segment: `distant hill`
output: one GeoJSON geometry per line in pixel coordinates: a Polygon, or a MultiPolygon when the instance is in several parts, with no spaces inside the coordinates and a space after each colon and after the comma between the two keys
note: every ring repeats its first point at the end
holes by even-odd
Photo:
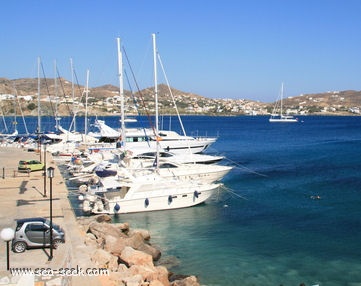
{"type": "MultiPolygon", "coordinates": [[[[183,91],[160,84],[158,88],[158,100],[161,113],[175,114],[174,101],[180,113],[185,114],[239,115],[243,114],[262,115],[271,113],[274,103],[264,103],[257,101],[245,99],[213,99],[192,93],[183,91]]],[[[298,96],[285,98],[283,102],[285,111],[296,114],[333,114],[337,115],[350,114],[358,114],[361,107],[361,91],[348,90],[346,91],[336,91],[313,94],[306,94],[298,96]]],[[[40,80],[40,95],[42,115],[53,115],[55,103],[60,115],[69,115],[73,109],[73,101],[78,104],[79,114],[84,113],[85,95],[85,87],[71,82],[63,78],[49,78],[40,80]]],[[[5,78],[0,78],[0,95],[2,95],[1,106],[3,114],[10,115],[14,113],[14,102],[9,95],[18,95],[18,107],[26,115],[37,115],[38,78],[26,78],[10,80],[5,78]]],[[[113,115],[120,112],[119,87],[109,84],[100,86],[89,88],[88,97],[88,115],[113,115]]],[[[154,113],[154,87],[149,87],[133,93],[133,96],[130,91],[124,90],[126,110],[128,114],[147,113],[154,113]],[[140,112],[134,108],[134,100],[140,108],[140,112]]]]}

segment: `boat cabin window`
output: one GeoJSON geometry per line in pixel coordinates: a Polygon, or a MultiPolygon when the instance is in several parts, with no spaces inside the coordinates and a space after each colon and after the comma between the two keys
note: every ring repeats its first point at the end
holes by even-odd
{"type": "Polygon", "coordinates": [[[164,163],[160,165],[160,168],[177,168],[177,166],[171,163],[164,163]]]}
{"type": "Polygon", "coordinates": [[[116,197],[124,198],[128,191],[129,191],[130,187],[126,186],[122,186],[121,188],[115,188],[117,189],[107,191],[104,195],[108,200],[112,199],[116,197]]]}
{"type": "Polygon", "coordinates": [[[132,137],[126,137],[126,141],[129,142],[142,142],[149,141],[148,137],[144,136],[136,136],[132,137]]]}
{"type": "Polygon", "coordinates": [[[165,158],[169,157],[173,157],[173,155],[169,153],[165,152],[161,152],[159,153],[160,157],[165,158]]]}

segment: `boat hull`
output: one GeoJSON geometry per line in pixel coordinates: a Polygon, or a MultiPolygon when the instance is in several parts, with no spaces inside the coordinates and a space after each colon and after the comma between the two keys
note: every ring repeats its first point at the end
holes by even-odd
{"type": "Polygon", "coordinates": [[[298,119],[296,118],[271,118],[270,117],[269,122],[276,123],[294,123],[298,122],[298,119]]]}
{"type": "Polygon", "coordinates": [[[121,198],[119,197],[107,198],[107,193],[102,194],[105,196],[98,196],[94,201],[94,197],[85,197],[85,201],[83,203],[83,210],[88,213],[95,214],[107,213],[108,214],[117,214],[156,211],[163,210],[167,210],[190,207],[204,203],[208,199],[210,198],[221,185],[222,184],[214,184],[211,186],[205,186],[201,187],[197,186],[176,192],[172,192],[164,190],[140,193],[135,195],[131,198],[121,198]]]}

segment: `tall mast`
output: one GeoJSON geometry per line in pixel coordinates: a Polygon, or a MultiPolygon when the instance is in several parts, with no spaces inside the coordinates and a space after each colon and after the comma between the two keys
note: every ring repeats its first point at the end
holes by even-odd
{"type": "Polygon", "coordinates": [[[40,133],[41,133],[41,114],[40,97],[40,69],[41,61],[39,56],[38,59],[38,103],[37,101],[38,105],[38,121],[37,132],[40,133]]]}
{"type": "Polygon", "coordinates": [[[158,83],[157,76],[157,57],[156,40],[154,32],[152,35],[153,43],[153,54],[154,74],[154,82],[155,102],[155,108],[156,112],[155,117],[155,126],[156,130],[155,134],[156,140],[156,150],[157,154],[155,163],[157,168],[158,168],[159,164],[159,128],[158,115],[158,92],[157,81],[158,83]]]}
{"type": "Polygon", "coordinates": [[[89,84],[89,70],[87,70],[86,86],[86,90],[85,92],[86,96],[85,109],[85,132],[84,130],[85,136],[85,140],[86,142],[86,138],[88,130],[88,124],[87,120],[88,114],[88,98],[89,88],[88,90],[89,84]]]}
{"type": "Polygon", "coordinates": [[[159,130],[158,113],[158,92],[157,81],[158,83],[157,76],[157,61],[156,56],[157,52],[156,47],[156,40],[154,32],[152,35],[153,43],[153,56],[154,74],[154,84],[155,102],[155,108],[156,112],[155,117],[156,137],[158,137],[159,130]]]}
{"type": "Polygon", "coordinates": [[[281,98],[280,113],[281,117],[283,114],[283,93],[284,85],[282,81],[281,90],[281,98]]]}
{"type": "Polygon", "coordinates": [[[17,132],[17,117],[16,108],[17,94],[14,98],[13,106],[14,110],[14,119],[13,123],[14,127],[14,134],[17,134],[18,130],[17,132]]]}
{"type": "Polygon", "coordinates": [[[54,62],[54,98],[56,102],[55,115],[55,128],[58,133],[59,130],[59,125],[58,108],[58,103],[57,86],[57,64],[55,59],[54,62]]]}
{"type": "Polygon", "coordinates": [[[126,141],[125,122],[124,100],[124,96],[123,77],[123,66],[121,49],[120,38],[117,38],[117,44],[118,64],[118,71],[119,85],[119,89],[121,100],[121,131],[123,147],[125,148],[126,141]]]}
{"type": "Polygon", "coordinates": [[[73,62],[72,58],[70,58],[71,72],[71,79],[72,85],[71,83],[72,89],[72,94],[73,110],[73,130],[76,131],[76,110],[74,102],[75,102],[74,85],[74,73],[73,62]]]}

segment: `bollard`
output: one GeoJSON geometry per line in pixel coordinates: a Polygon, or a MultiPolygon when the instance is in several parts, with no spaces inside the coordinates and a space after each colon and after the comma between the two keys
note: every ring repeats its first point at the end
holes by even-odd
{"type": "Polygon", "coordinates": [[[5,167],[3,167],[3,169],[2,178],[5,179],[5,167]]]}

